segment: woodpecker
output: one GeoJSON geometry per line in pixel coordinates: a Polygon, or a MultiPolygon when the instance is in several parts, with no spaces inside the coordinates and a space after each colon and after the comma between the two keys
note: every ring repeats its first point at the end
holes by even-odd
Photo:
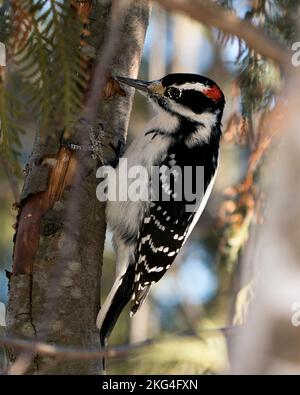
{"type": "MultiPolygon", "coordinates": [[[[147,201],[108,201],[106,207],[107,223],[113,235],[113,242],[116,254],[117,275],[111,290],[97,317],[97,326],[100,331],[100,341],[104,346],[120,314],[127,303],[131,300],[131,317],[140,308],[152,285],[159,281],[169,268],[180,251],[198,220],[206,204],[212,189],[218,166],[221,131],[221,122],[225,101],[224,94],[215,82],[201,75],[180,73],[168,75],[159,80],[149,82],[122,77],[116,77],[119,83],[137,89],[147,96],[157,113],[146,126],[144,131],[134,140],[122,156],[127,159],[128,167],[138,165],[146,167],[149,171],[149,176],[144,185],[151,185],[153,175],[149,169],[153,166],[159,167],[159,180],[154,199],[152,195],[147,201]],[[195,204],[193,210],[187,210],[188,199],[184,197],[177,198],[175,189],[176,171],[171,173],[173,178],[166,180],[165,171],[172,168],[179,170],[186,168],[194,169],[202,166],[204,172],[202,193],[195,197],[195,204]],[[170,196],[169,200],[161,198],[163,194],[170,196]]],[[[194,171],[191,177],[184,177],[191,182],[184,184],[184,188],[194,189],[198,176],[194,171]]],[[[126,187],[120,180],[119,188],[126,187]]],[[[120,170],[118,165],[116,171],[120,170]]]]}

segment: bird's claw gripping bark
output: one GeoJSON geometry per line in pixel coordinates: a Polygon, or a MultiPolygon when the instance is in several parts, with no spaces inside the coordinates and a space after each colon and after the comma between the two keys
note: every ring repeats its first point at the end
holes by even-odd
{"type": "MultiPolygon", "coordinates": [[[[102,123],[98,123],[96,127],[89,125],[85,124],[84,126],[88,132],[89,136],[90,144],[80,144],[74,143],[62,137],[61,141],[61,145],[73,151],[84,151],[91,152],[92,159],[99,160],[103,163],[103,149],[104,129],[102,123]]],[[[87,121],[80,120],[81,125],[87,121]]]]}
{"type": "Polygon", "coordinates": [[[81,133],[88,133],[89,139],[89,144],[83,144],[75,143],[64,137],[64,132],[61,139],[61,145],[73,151],[86,151],[91,152],[92,159],[100,161],[103,164],[107,164],[113,167],[117,166],[119,159],[123,152],[124,144],[123,140],[118,140],[116,144],[110,143],[107,147],[103,143],[105,134],[104,131],[104,127],[102,123],[98,123],[96,127],[88,124],[86,120],[82,119],[79,122],[80,124],[78,128],[80,128],[81,133]],[[104,159],[103,148],[111,148],[114,153],[114,158],[110,160],[106,161],[104,159]]]}

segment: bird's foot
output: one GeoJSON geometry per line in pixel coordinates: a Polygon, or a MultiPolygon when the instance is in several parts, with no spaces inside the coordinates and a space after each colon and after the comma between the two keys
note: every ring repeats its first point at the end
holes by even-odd
{"type": "Polygon", "coordinates": [[[80,120],[81,127],[79,126],[82,134],[88,132],[89,138],[90,143],[86,144],[75,143],[70,141],[69,139],[64,138],[64,135],[62,136],[61,141],[61,145],[73,151],[82,151],[91,152],[92,159],[99,160],[103,163],[103,149],[104,129],[102,123],[98,123],[96,127],[88,124],[85,120],[80,120]]]}

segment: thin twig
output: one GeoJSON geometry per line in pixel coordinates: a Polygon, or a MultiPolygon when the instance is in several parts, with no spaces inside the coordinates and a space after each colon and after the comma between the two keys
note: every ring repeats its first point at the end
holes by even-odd
{"type": "Polygon", "coordinates": [[[38,354],[51,356],[66,360],[88,360],[97,359],[102,357],[111,358],[122,356],[127,354],[133,351],[147,346],[152,344],[152,340],[147,340],[143,342],[131,345],[124,345],[107,349],[102,351],[98,350],[83,350],[78,348],[74,348],[54,345],[44,342],[36,342],[8,337],[2,337],[0,340],[0,345],[14,349],[29,351],[31,355],[38,354]]]}
{"type": "Polygon", "coordinates": [[[279,44],[267,36],[261,28],[253,26],[250,22],[243,20],[233,13],[214,3],[208,1],[198,0],[154,0],[162,6],[170,11],[181,12],[202,23],[208,25],[215,27],[226,33],[236,36],[245,41],[249,48],[251,48],[262,55],[275,61],[286,69],[291,69],[291,53],[279,44]]]}
{"type": "MultiPolygon", "coordinates": [[[[32,355],[36,354],[52,356],[64,360],[88,360],[97,359],[102,357],[109,358],[117,358],[152,345],[165,341],[170,340],[170,338],[166,339],[148,339],[144,341],[131,344],[112,347],[105,350],[85,350],[78,348],[67,347],[58,345],[54,345],[44,342],[26,340],[10,337],[0,337],[0,346],[4,346],[10,348],[24,351],[32,355]]],[[[197,339],[202,339],[201,333],[208,334],[218,332],[229,332],[238,328],[233,326],[233,327],[210,328],[201,330],[196,333],[181,333],[173,336],[174,338],[191,337],[197,339]]]]}

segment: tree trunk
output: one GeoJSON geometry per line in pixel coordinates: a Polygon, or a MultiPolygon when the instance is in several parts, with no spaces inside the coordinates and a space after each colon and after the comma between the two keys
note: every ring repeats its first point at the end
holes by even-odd
{"type": "MultiPolygon", "coordinates": [[[[28,166],[19,208],[17,227],[15,238],[12,276],[10,278],[9,300],[7,316],[7,335],[34,340],[42,340],[60,345],[71,346],[93,349],[99,348],[99,337],[95,324],[96,317],[100,304],[100,286],[102,259],[106,228],[104,212],[104,206],[96,199],[96,180],[97,161],[87,158],[84,162],[84,175],[76,189],[74,183],[74,175],[78,169],[77,155],[60,146],[61,128],[57,123],[52,125],[52,132],[44,141],[37,136],[28,166]]],[[[126,6],[122,20],[117,21],[119,30],[119,39],[115,47],[107,68],[116,74],[133,77],[137,76],[149,14],[149,5],[147,0],[137,1],[123,1],[126,6]]],[[[97,110],[97,123],[103,123],[105,134],[105,145],[120,141],[124,144],[132,104],[133,94],[131,89],[125,96],[116,95],[99,102],[97,110]]],[[[32,374],[96,374],[101,372],[101,360],[59,362],[49,357],[35,355],[26,372],[32,374]]],[[[91,13],[91,37],[88,43],[102,56],[110,27],[111,0],[93,1],[91,13]]],[[[13,350],[6,350],[11,363],[18,358],[13,350]]]]}

